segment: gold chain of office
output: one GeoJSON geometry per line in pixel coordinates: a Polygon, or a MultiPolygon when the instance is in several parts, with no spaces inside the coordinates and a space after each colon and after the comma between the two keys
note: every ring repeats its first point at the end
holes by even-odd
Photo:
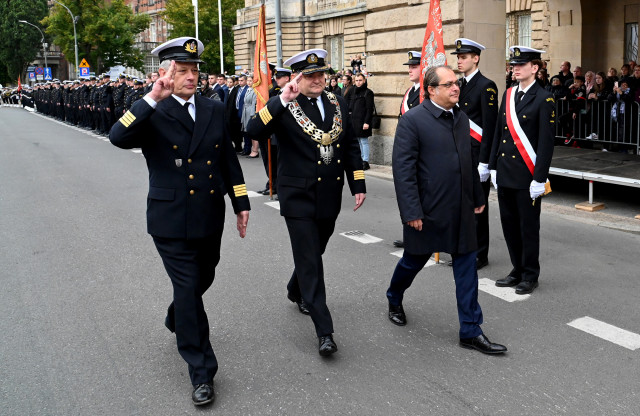
{"type": "Polygon", "coordinates": [[[337,140],[342,131],[342,118],[340,106],[335,95],[330,92],[326,92],[329,101],[335,106],[332,129],[327,133],[317,127],[304,112],[297,101],[296,99],[289,103],[288,109],[296,121],[301,127],[306,134],[310,135],[311,139],[323,146],[328,146],[337,140]]]}

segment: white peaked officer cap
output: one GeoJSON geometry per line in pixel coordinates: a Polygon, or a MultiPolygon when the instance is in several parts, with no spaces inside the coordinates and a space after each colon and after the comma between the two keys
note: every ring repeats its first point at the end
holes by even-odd
{"type": "Polygon", "coordinates": [[[408,54],[408,61],[402,65],[420,65],[421,55],[422,57],[421,52],[415,51],[410,51],[406,54],[408,54]]]}
{"type": "Polygon", "coordinates": [[[546,52],[546,51],[534,49],[529,47],[516,45],[509,48],[511,53],[510,60],[510,64],[524,64],[533,60],[541,59],[541,54],[546,52]]]}
{"type": "Polygon", "coordinates": [[[182,37],[170,40],[160,45],[151,51],[152,55],[158,56],[161,63],[163,60],[173,60],[177,62],[188,62],[203,63],[205,62],[199,59],[200,56],[204,50],[204,45],[200,40],[190,37],[182,37]]]}
{"type": "Polygon", "coordinates": [[[284,62],[283,66],[289,66],[293,72],[301,72],[304,74],[310,74],[316,72],[326,72],[330,68],[326,65],[325,60],[327,55],[327,51],[323,49],[309,49],[295,55],[284,62]]]}
{"type": "Polygon", "coordinates": [[[455,40],[456,50],[452,54],[456,54],[474,53],[480,55],[482,51],[486,49],[482,44],[466,38],[459,38],[455,40]]]}

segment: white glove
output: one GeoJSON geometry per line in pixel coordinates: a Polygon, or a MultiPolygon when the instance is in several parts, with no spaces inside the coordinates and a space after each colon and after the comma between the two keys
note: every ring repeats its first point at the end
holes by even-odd
{"type": "Polygon", "coordinates": [[[488,164],[486,163],[479,163],[478,168],[481,183],[482,182],[486,182],[489,178],[491,174],[488,168],[488,164]]]}
{"type": "Polygon", "coordinates": [[[534,200],[545,193],[545,183],[540,183],[534,180],[533,179],[530,185],[530,197],[534,200]]]}
{"type": "Polygon", "coordinates": [[[496,170],[492,170],[490,171],[491,181],[493,185],[496,190],[498,189],[497,182],[497,172],[496,170]]]}

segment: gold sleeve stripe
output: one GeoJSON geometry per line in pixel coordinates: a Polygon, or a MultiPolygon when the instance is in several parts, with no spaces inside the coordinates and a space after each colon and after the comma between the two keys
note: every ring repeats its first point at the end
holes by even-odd
{"type": "Polygon", "coordinates": [[[240,184],[242,185],[237,185],[233,186],[234,192],[235,197],[246,196],[248,195],[246,185],[244,184],[240,184]]]}
{"type": "Polygon", "coordinates": [[[264,107],[259,113],[261,119],[265,125],[269,123],[272,119],[272,117],[267,107],[264,107]]]}
{"type": "Polygon", "coordinates": [[[126,127],[130,127],[128,126],[132,123],[131,122],[125,119],[124,116],[119,119],[119,121],[126,127]]]}
{"type": "Polygon", "coordinates": [[[358,170],[353,172],[354,176],[354,180],[364,180],[365,178],[364,171],[362,170],[358,170]]]}
{"type": "Polygon", "coordinates": [[[120,119],[119,121],[126,127],[130,127],[128,126],[135,121],[136,117],[129,111],[123,115],[120,119]]]}

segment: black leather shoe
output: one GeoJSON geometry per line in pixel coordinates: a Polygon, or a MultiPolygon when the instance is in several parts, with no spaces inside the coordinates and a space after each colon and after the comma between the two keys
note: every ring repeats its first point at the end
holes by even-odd
{"type": "Polygon", "coordinates": [[[402,248],[404,247],[404,243],[403,240],[396,240],[392,242],[395,247],[402,248]]]}
{"type": "Polygon", "coordinates": [[[479,270],[485,267],[489,264],[488,259],[483,259],[477,258],[476,261],[477,270],[479,270]]]}
{"type": "Polygon", "coordinates": [[[512,287],[517,285],[521,282],[521,278],[517,278],[513,276],[509,275],[508,276],[502,279],[498,279],[495,283],[496,286],[501,287],[512,287]]]}
{"type": "Polygon", "coordinates": [[[328,356],[334,353],[338,350],[337,346],[333,339],[331,334],[324,336],[317,337],[319,338],[319,354],[322,356],[328,356]]]}
{"type": "Polygon", "coordinates": [[[538,287],[538,282],[536,281],[522,281],[516,286],[515,293],[521,295],[533,293],[534,289],[538,287]]]}
{"type": "Polygon", "coordinates": [[[167,314],[165,318],[165,323],[164,321],[165,326],[170,332],[174,333],[175,331],[175,321],[174,310],[172,306],[171,305],[168,309],[167,314]]]}
{"type": "Polygon", "coordinates": [[[296,303],[300,312],[301,313],[305,315],[309,315],[310,313],[306,303],[305,302],[301,297],[297,297],[293,296],[290,292],[289,294],[288,292],[287,297],[291,302],[296,303]]]}
{"type": "Polygon", "coordinates": [[[504,353],[508,350],[504,345],[491,343],[485,335],[482,334],[478,336],[473,338],[460,339],[460,346],[464,348],[474,349],[486,354],[500,354],[504,353]]]}
{"type": "Polygon", "coordinates": [[[267,188],[257,191],[258,194],[267,195],[269,195],[269,188],[267,188]]]}
{"type": "Polygon", "coordinates": [[[388,317],[390,321],[396,325],[401,326],[405,326],[407,323],[406,315],[403,309],[402,305],[395,306],[389,303],[389,310],[388,317]]]}
{"type": "Polygon", "coordinates": [[[200,406],[205,405],[213,402],[215,397],[213,382],[201,384],[196,385],[192,394],[192,400],[195,406],[200,406]]]}

